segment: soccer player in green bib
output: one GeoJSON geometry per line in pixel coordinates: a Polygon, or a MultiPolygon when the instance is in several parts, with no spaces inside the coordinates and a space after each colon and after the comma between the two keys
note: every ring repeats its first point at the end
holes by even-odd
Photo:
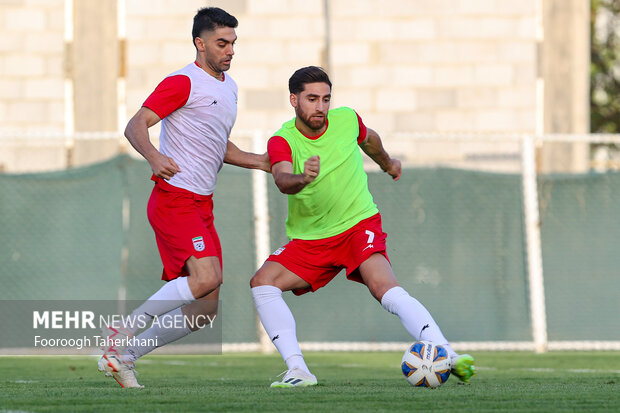
{"type": "Polygon", "coordinates": [[[398,316],[405,328],[415,340],[427,340],[444,346],[451,357],[452,373],[465,383],[475,374],[472,356],[456,354],[426,308],[399,286],[386,253],[386,234],[382,231],[381,217],[369,191],[360,148],[396,182],[401,176],[401,162],[390,157],[383,147],[380,137],[374,130],[367,128],[354,110],[346,107],[330,110],[331,82],[326,72],[319,67],[309,66],[296,71],[289,80],[290,101],[297,116],[283,125],[269,141],[268,146],[272,175],[279,190],[288,195],[287,236],[291,241],[271,254],[250,281],[255,305],[263,326],[287,365],[287,370],[282,379],[271,384],[272,387],[302,387],[316,385],[318,380],[308,369],[298,343],[294,318],[282,296],[282,291],[292,291],[296,296],[326,286],[343,268],[348,279],[363,283],[387,311],[398,316]]]}

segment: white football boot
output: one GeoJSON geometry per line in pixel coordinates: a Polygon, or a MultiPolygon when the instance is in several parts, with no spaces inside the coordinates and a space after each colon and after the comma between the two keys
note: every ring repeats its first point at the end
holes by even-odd
{"type": "Polygon", "coordinates": [[[98,362],[98,370],[105,373],[105,377],[113,377],[119,384],[122,388],[144,388],[137,381],[135,375],[134,364],[121,361],[121,353],[125,348],[128,341],[133,335],[126,329],[112,326],[104,326],[102,330],[102,336],[106,339],[106,343],[101,349],[105,352],[98,362]]]}
{"type": "Polygon", "coordinates": [[[122,388],[144,388],[144,386],[139,384],[136,378],[136,374],[133,363],[123,362],[116,355],[104,355],[98,362],[99,371],[104,371],[107,376],[112,376],[119,384],[122,388]]]}
{"type": "Polygon", "coordinates": [[[271,387],[276,388],[282,388],[303,387],[314,386],[318,384],[316,376],[301,369],[297,368],[294,368],[285,372],[286,373],[281,381],[272,382],[271,387]]]}

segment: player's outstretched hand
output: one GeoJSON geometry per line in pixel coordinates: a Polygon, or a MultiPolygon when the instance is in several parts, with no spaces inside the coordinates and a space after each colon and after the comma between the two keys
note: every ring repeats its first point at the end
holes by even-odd
{"type": "Polygon", "coordinates": [[[320,159],[318,155],[316,155],[309,158],[305,161],[304,167],[304,171],[303,175],[304,177],[304,181],[308,184],[314,181],[319,174],[320,166],[320,159]]]}
{"type": "Polygon", "coordinates": [[[173,159],[158,152],[156,156],[151,159],[149,159],[149,163],[153,172],[157,177],[162,178],[168,180],[173,177],[176,173],[180,172],[180,168],[173,159]]]}
{"type": "Polygon", "coordinates": [[[398,181],[401,175],[402,170],[401,167],[401,161],[397,159],[391,157],[390,161],[390,165],[386,171],[393,179],[394,181],[398,181]]]}

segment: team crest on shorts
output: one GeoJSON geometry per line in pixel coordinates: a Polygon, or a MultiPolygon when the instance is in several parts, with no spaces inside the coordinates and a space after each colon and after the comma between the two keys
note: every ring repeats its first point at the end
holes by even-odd
{"type": "Polygon", "coordinates": [[[202,236],[198,236],[193,238],[192,239],[193,244],[196,251],[203,251],[205,248],[205,244],[202,236]]]}
{"type": "Polygon", "coordinates": [[[275,251],[271,254],[276,256],[281,254],[285,249],[286,248],[283,247],[279,248],[275,251]]]}

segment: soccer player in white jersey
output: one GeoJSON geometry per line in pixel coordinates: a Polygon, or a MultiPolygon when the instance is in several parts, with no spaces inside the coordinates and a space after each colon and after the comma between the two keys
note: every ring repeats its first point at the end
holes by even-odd
{"type": "MultiPolygon", "coordinates": [[[[148,203],[147,214],[154,231],[163,266],[162,279],[168,282],[133,312],[127,320],[148,320],[158,316],[174,317],[173,321],[187,320],[186,315],[201,313],[210,317],[201,320],[212,320],[217,310],[219,287],[222,282],[222,253],[218,236],[213,224],[213,208],[212,197],[218,172],[224,162],[242,167],[270,171],[268,155],[243,152],[228,139],[237,115],[237,85],[225,72],[230,68],[236,37],[237,19],[219,7],[200,8],[194,18],[192,35],[196,53],[195,61],[168,76],[160,83],[127,125],[125,135],[131,144],[148,162],[153,172],[154,188],[148,203]],[[148,128],[162,120],[159,150],[150,142],[148,128]]],[[[123,348],[115,343],[130,342],[140,323],[125,322],[121,325],[108,327],[108,343],[99,362],[99,369],[114,377],[122,387],[143,387],[137,382],[134,372],[134,361],[156,348],[184,337],[199,326],[186,324],[168,328],[153,325],[135,337],[135,343],[123,348]],[[139,345],[156,342],[156,346],[139,345]]]]}

